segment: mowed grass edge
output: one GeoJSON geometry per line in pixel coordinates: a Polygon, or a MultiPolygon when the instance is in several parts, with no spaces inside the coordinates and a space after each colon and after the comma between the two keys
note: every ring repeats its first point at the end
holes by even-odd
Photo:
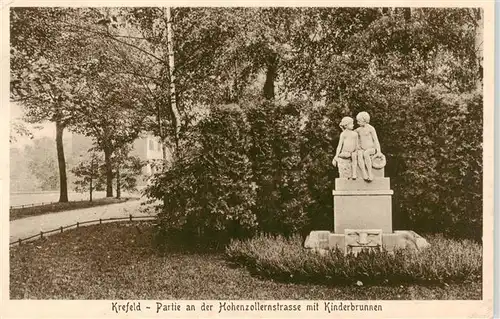
{"type": "Polygon", "coordinates": [[[166,300],[173,299],[213,299],[316,300],[359,300],[432,299],[481,299],[482,289],[481,282],[451,283],[447,286],[430,286],[409,284],[395,285],[362,286],[352,285],[336,286],[331,284],[289,283],[274,279],[263,279],[253,275],[243,267],[235,267],[224,253],[198,253],[159,251],[155,245],[155,228],[151,222],[121,222],[83,227],[52,236],[45,239],[10,248],[10,299],[68,299],[89,300],[112,299],[166,300]]]}

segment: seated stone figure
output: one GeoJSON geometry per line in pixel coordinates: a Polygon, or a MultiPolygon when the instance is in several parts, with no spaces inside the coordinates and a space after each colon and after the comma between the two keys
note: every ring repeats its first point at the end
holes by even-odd
{"type": "Polygon", "coordinates": [[[356,117],[358,123],[360,127],[353,131],[353,120],[349,117],[344,117],[339,125],[343,130],[340,137],[336,154],[332,162],[333,166],[338,166],[340,178],[357,179],[357,169],[358,163],[364,180],[371,182],[374,178],[372,168],[380,169],[386,165],[385,156],[381,153],[380,146],[375,128],[369,124],[370,118],[368,112],[360,112],[356,117]]]}
{"type": "Polygon", "coordinates": [[[348,117],[344,117],[341,121],[339,125],[343,131],[340,135],[339,141],[334,159],[332,161],[333,166],[336,166],[340,159],[345,159],[350,160],[350,167],[346,167],[345,162],[339,163],[339,171],[342,176],[341,177],[356,179],[357,177],[356,170],[357,165],[358,138],[358,134],[353,130],[354,126],[354,122],[352,118],[348,117]]]}
{"type": "Polygon", "coordinates": [[[356,117],[359,126],[356,130],[359,136],[359,148],[358,152],[359,162],[362,173],[365,180],[369,181],[373,180],[372,165],[372,161],[371,157],[377,153],[381,153],[380,146],[375,128],[369,124],[370,118],[369,114],[366,112],[360,112],[356,117]]]}

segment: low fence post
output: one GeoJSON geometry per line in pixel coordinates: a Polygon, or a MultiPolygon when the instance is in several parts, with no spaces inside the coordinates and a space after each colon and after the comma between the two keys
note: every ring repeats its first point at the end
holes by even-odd
{"type": "MultiPolygon", "coordinates": [[[[34,236],[23,239],[24,238],[18,238],[18,240],[16,241],[11,242],[10,244],[18,243],[20,246],[25,239],[36,238],[37,235],[34,235],[34,236]]],[[[65,227],[61,226],[57,228],[46,232],[49,233],[53,232],[59,229],[61,234],[62,233],[63,233],[65,227]]],[[[134,218],[138,218],[138,220],[140,220],[141,216],[134,216],[130,213],[128,219],[133,222],[134,218]]],[[[126,219],[126,217],[124,218],[110,218],[104,219],[105,220],[122,220],[126,219]]],[[[41,240],[44,238],[44,232],[40,231],[39,235],[41,240]]],[[[99,224],[102,224],[104,220],[101,218],[99,218],[99,224]]],[[[81,222],[77,222],[75,227],[79,228],[81,222]]],[[[65,226],[68,227],[72,227],[71,225],[69,226],[65,226]]],[[[92,222],[96,221],[97,220],[93,220],[92,222]]],[[[146,216],[149,217],[151,216],[146,216]]]]}

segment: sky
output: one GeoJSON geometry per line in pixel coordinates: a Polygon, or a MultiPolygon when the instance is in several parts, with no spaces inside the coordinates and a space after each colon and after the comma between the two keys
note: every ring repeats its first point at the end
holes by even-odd
{"type": "MultiPolygon", "coordinates": [[[[10,102],[10,121],[19,120],[23,122],[26,126],[31,132],[35,138],[47,137],[51,138],[55,140],[56,132],[54,123],[47,122],[39,124],[30,124],[22,121],[23,111],[22,106],[16,103],[10,102]]],[[[16,136],[16,141],[11,143],[11,147],[22,147],[28,144],[32,144],[32,140],[27,137],[20,137],[16,136]]],[[[64,137],[68,137],[72,134],[67,131],[64,132],[64,137]]]]}

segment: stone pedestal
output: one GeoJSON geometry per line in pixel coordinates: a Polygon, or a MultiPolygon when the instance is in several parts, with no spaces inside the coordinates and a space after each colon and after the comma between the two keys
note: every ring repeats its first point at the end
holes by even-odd
{"type": "Polygon", "coordinates": [[[389,178],[381,177],[383,178],[376,178],[371,182],[367,182],[362,179],[351,180],[340,178],[336,179],[335,190],[332,192],[334,200],[334,233],[343,233],[345,229],[380,229],[385,233],[392,233],[392,198],[393,192],[390,188],[390,182],[389,178]]]}
{"type": "MultiPolygon", "coordinates": [[[[357,180],[344,177],[335,179],[335,190],[332,191],[334,204],[334,232],[327,230],[312,231],[305,241],[304,246],[324,254],[329,250],[338,249],[346,253],[352,253],[356,254],[360,251],[366,249],[374,251],[384,250],[392,252],[396,249],[409,248],[419,250],[429,246],[428,242],[413,231],[393,231],[392,224],[392,198],[393,192],[390,188],[390,179],[385,177],[383,168],[373,170],[374,179],[370,182],[363,180],[359,167],[357,180]]],[[[339,165],[347,165],[339,161],[339,165]]]]}

